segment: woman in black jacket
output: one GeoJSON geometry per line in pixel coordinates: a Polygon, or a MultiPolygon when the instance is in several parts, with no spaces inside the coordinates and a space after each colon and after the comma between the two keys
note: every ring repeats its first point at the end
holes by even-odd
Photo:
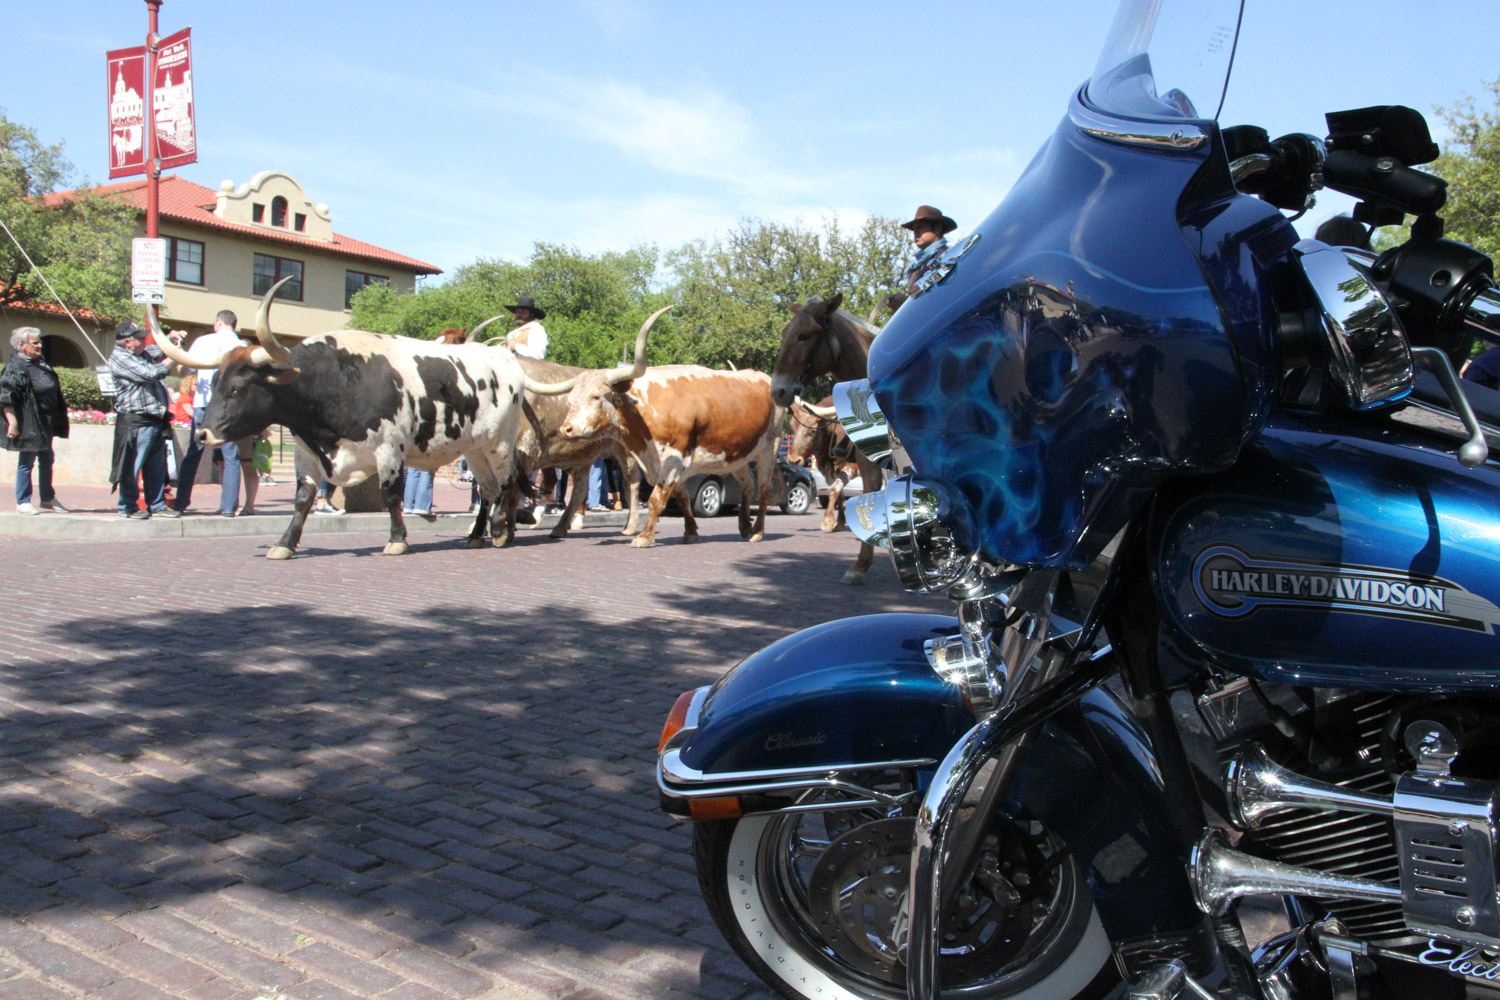
{"type": "Polygon", "coordinates": [[[52,485],[53,455],[53,437],[67,438],[69,429],[67,413],[56,371],[43,359],[40,331],[33,327],[20,327],[11,334],[12,355],[0,375],[0,408],[5,420],[5,435],[0,440],[0,448],[20,452],[16,480],[16,511],[22,514],[35,514],[39,511],[32,504],[32,468],[36,465],[41,509],[67,512],[57,500],[52,485]]]}

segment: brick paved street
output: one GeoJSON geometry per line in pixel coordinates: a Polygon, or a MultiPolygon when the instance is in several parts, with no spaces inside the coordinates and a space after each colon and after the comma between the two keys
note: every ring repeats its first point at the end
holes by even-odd
{"type": "Polygon", "coordinates": [[[311,535],[291,563],[265,561],[269,537],[90,543],[0,538],[2,563],[19,579],[0,627],[0,1000],[62,997],[340,1000],[344,999],[768,997],[722,943],[698,897],[686,829],[658,812],[652,765],[660,724],[678,692],[715,678],[739,657],[793,629],[843,615],[902,609],[942,610],[945,602],[903,595],[882,556],[864,589],[836,584],[855,547],[850,534],[822,535],[815,516],[775,516],[762,545],[740,543],[731,517],[708,522],[700,545],[681,546],[681,521],[665,520],[657,548],[639,552],[607,529],[583,530],[561,544],[527,532],[508,550],[463,551],[456,535],[420,534],[407,557],[379,556],[380,535],[311,535]]]}

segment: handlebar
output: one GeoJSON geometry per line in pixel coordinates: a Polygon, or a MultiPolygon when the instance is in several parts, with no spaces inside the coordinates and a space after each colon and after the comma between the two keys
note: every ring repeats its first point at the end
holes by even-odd
{"type": "Polygon", "coordinates": [[[1463,318],[1465,325],[1471,332],[1490,343],[1500,345],[1500,290],[1491,285],[1478,293],[1465,308],[1463,318]]]}

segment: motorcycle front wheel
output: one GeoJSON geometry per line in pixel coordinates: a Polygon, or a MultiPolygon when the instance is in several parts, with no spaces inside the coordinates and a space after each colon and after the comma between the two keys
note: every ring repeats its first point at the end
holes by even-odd
{"type": "MultiPolygon", "coordinates": [[[[904,919],[913,821],[860,814],[812,812],[767,814],[695,825],[695,853],[701,889],[721,933],[756,975],[791,1000],[906,1000],[905,973],[896,944],[896,926],[904,919]]],[[[999,821],[987,841],[989,860],[942,921],[941,996],[969,1000],[1094,1000],[1118,985],[1109,942],[1090,899],[1080,867],[1071,857],[1052,860],[1056,847],[1037,823],[999,821]]]]}

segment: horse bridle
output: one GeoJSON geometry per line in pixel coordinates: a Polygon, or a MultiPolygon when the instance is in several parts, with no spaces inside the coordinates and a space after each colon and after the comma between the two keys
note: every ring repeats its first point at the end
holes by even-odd
{"type": "MultiPolygon", "coordinates": [[[[831,371],[838,364],[841,352],[840,342],[833,329],[833,317],[829,315],[820,315],[813,313],[811,317],[817,325],[819,329],[826,337],[832,357],[832,362],[829,367],[831,371]]],[[[811,382],[810,370],[812,366],[810,351],[809,356],[805,361],[800,378],[800,383],[805,386],[811,382]]],[[[809,310],[804,308],[801,315],[809,315],[809,310]]]]}
{"type": "Polygon", "coordinates": [[[793,422],[806,429],[815,431],[826,421],[831,421],[832,418],[825,418],[812,414],[808,414],[813,417],[814,422],[811,424],[804,422],[797,414],[799,407],[794,405],[788,408],[788,412],[793,422]]]}

